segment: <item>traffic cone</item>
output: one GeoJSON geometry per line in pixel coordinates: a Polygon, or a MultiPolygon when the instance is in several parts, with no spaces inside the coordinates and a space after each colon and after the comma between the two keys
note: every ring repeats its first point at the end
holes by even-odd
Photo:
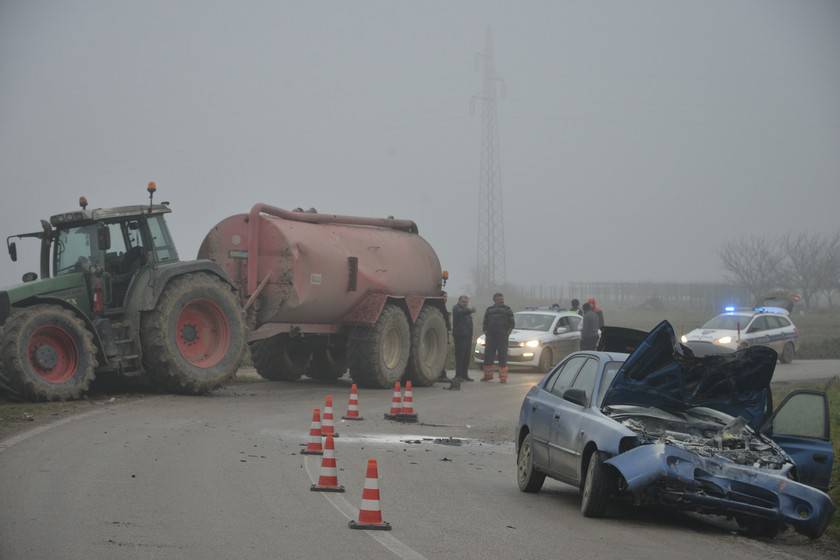
{"type": "Polygon", "coordinates": [[[407,380],[405,387],[405,394],[403,398],[402,408],[398,418],[402,422],[414,423],[418,421],[418,416],[415,412],[413,406],[413,386],[411,380],[407,380]]]}
{"type": "Polygon", "coordinates": [[[389,412],[384,414],[384,419],[397,420],[402,410],[401,399],[401,390],[400,383],[398,380],[394,385],[392,397],[391,407],[389,412]]]}
{"type": "Polygon", "coordinates": [[[360,414],[358,404],[358,391],[357,386],[355,383],[351,385],[351,390],[347,410],[347,414],[341,417],[346,420],[360,421],[364,419],[360,414]]]}
{"type": "Polygon", "coordinates": [[[368,460],[366,475],[358,517],[358,521],[350,520],[348,525],[351,529],[374,530],[391,530],[391,525],[383,521],[380,504],[380,495],[378,481],[378,469],[376,460],[372,458],[368,460]]]}
{"type": "Polygon", "coordinates": [[[337,468],[334,449],[334,439],[331,435],[327,435],[325,441],[324,450],[318,482],[310,487],[310,491],[335,492],[344,492],[345,488],[338,484],[337,473],[337,468]]]}
{"type": "Polygon", "coordinates": [[[333,399],[331,395],[327,395],[325,399],[324,413],[323,414],[321,429],[322,436],[328,436],[339,437],[339,433],[335,432],[333,408],[333,399]]]}
{"type": "Polygon", "coordinates": [[[312,419],[309,436],[309,441],[305,449],[301,451],[301,454],[308,455],[323,455],[323,450],[321,440],[321,433],[320,410],[316,408],[313,410],[312,419]]]}

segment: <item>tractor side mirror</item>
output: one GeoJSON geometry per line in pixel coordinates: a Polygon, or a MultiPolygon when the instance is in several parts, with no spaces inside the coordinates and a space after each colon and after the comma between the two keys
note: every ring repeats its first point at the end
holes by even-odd
{"type": "Polygon", "coordinates": [[[18,257],[17,256],[17,252],[16,243],[11,241],[8,245],[8,250],[11,261],[16,262],[18,257]]]}
{"type": "Polygon", "coordinates": [[[33,272],[28,272],[23,274],[22,279],[24,283],[32,282],[38,279],[38,277],[37,273],[33,272]]]}
{"type": "Polygon", "coordinates": [[[100,250],[107,251],[111,248],[110,230],[107,225],[104,225],[98,229],[98,245],[100,250]]]}

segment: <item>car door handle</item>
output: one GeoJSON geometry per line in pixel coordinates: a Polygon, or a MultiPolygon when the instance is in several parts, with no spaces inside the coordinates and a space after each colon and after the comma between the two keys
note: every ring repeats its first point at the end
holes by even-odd
{"type": "Polygon", "coordinates": [[[560,418],[560,416],[556,414],[555,413],[554,418],[555,420],[559,420],[560,418]]]}
{"type": "Polygon", "coordinates": [[[826,463],[828,459],[828,455],[821,453],[817,453],[813,454],[813,460],[818,463],[826,463]]]}
{"type": "Polygon", "coordinates": [[[534,404],[532,404],[531,408],[532,412],[537,410],[538,409],[538,405],[534,404]]]}

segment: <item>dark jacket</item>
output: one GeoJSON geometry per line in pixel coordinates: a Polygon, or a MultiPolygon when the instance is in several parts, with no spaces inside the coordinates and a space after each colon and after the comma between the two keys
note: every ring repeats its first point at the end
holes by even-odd
{"type": "Polygon", "coordinates": [[[472,338],[473,332],[473,322],[472,315],[476,309],[457,304],[452,307],[453,325],[452,334],[456,337],[463,337],[472,338]]]}
{"type": "Polygon", "coordinates": [[[513,329],[515,324],[513,312],[509,306],[503,304],[499,305],[495,304],[487,308],[484,316],[483,325],[483,332],[489,335],[500,335],[508,336],[513,329]]]}
{"type": "Polygon", "coordinates": [[[581,338],[584,340],[594,340],[598,338],[598,331],[600,327],[599,315],[593,311],[589,311],[584,313],[583,317],[581,333],[581,338]]]}

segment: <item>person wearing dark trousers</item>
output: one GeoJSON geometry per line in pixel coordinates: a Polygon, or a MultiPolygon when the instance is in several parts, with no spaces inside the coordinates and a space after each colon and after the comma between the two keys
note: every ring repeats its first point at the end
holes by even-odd
{"type": "Polygon", "coordinates": [[[485,335],[485,355],[483,367],[484,374],[481,381],[491,381],[493,377],[493,364],[498,356],[499,378],[501,383],[507,383],[508,371],[507,361],[509,336],[515,325],[514,315],[510,307],[504,304],[504,296],[500,292],[493,295],[494,305],[488,307],[485,313],[483,323],[483,331],[485,335]]]}
{"type": "Polygon", "coordinates": [[[591,304],[588,302],[583,304],[583,316],[581,333],[580,350],[595,350],[597,346],[599,335],[600,322],[599,317],[593,309],[591,304]]]}
{"type": "Polygon", "coordinates": [[[473,381],[468,374],[473,338],[473,314],[476,310],[468,305],[470,301],[468,296],[462,294],[456,304],[452,309],[453,325],[452,331],[454,342],[456,371],[455,378],[461,381],[473,381]]]}

